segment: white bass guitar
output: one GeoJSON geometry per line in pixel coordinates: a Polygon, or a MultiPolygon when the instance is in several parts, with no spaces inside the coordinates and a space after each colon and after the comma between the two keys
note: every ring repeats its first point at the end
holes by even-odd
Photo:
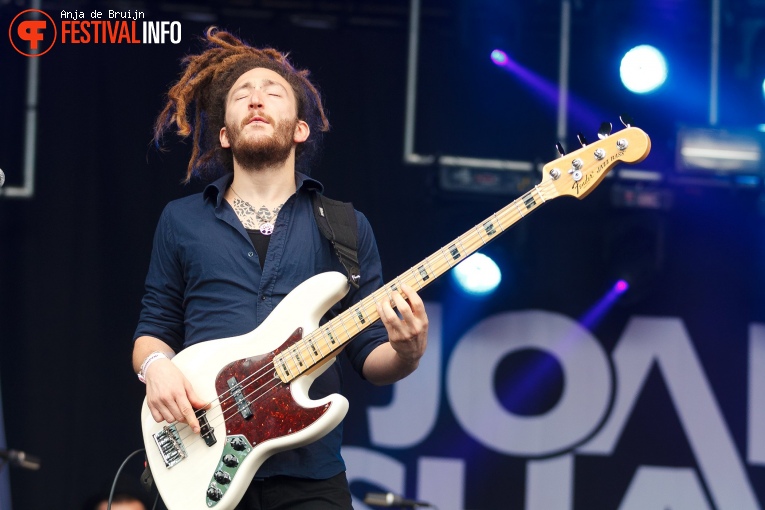
{"type": "Polygon", "coordinates": [[[205,342],[185,348],[172,360],[186,376],[199,396],[211,405],[196,412],[202,426],[201,434],[194,434],[186,424],[154,421],[145,400],[142,409],[142,431],[149,465],[158,489],[168,510],[230,510],[235,507],[263,462],[274,453],[308,444],[327,434],[345,417],[349,403],[342,395],[334,394],[320,400],[311,400],[307,393],[314,380],[327,369],[336,356],[353,337],[378,319],[376,303],[390,298],[405,283],[415,289],[423,288],[547,201],[565,195],[583,198],[603,180],[610,169],[620,162],[641,162],[650,152],[650,139],[642,130],[629,126],[611,136],[601,128],[601,139],[544,165],[542,181],[532,189],[366,298],[319,328],[320,318],[349,291],[346,276],[336,272],[323,273],[311,278],[294,289],[256,330],[241,336],[205,342]]]}

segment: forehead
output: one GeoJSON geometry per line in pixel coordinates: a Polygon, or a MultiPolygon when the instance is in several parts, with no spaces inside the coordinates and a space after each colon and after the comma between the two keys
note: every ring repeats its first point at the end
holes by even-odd
{"type": "Polygon", "coordinates": [[[245,86],[260,87],[276,83],[285,88],[292,98],[294,94],[292,88],[288,81],[278,73],[270,69],[264,68],[254,68],[240,75],[228,91],[229,96],[233,91],[245,86]]]}

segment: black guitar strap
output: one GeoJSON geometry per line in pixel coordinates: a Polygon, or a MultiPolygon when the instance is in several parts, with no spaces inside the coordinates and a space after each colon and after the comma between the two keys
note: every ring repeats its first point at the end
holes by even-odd
{"type": "Polygon", "coordinates": [[[313,208],[318,227],[323,234],[331,243],[340,261],[348,273],[348,282],[357,288],[359,287],[360,271],[357,250],[358,229],[355,212],[352,204],[348,202],[342,202],[330,199],[322,195],[317,191],[313,192],[313,208]]]}

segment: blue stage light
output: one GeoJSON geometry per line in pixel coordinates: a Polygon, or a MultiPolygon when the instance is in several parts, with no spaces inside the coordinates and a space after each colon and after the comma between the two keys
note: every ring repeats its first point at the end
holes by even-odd
{"type": "Polygon", "coordinates": [[[453,270],[453,274],[456,281],[461,289],[465,292],[472,295],[485,295],[494,291],[502,280],[501,271],[495,262],[489,257],[480,253],[475,253],[468,258],[453,270]]]}
{"type": "Polygon", "coordinates": [[[668,72],[666,60],[660,51],[649,45],[640,45],[628,51],[621,61],[620,74],[624,86],[629,90],[635,93],[642,94],[651,92],[663,85],[666,80],[668,72]]]}
{"type": "Polygon", "coordinates": [[[491,52],[491,59],[495,64],[499,66],[503,66],[507,64],[509,59],[508,55],[503,51],[499,49],[496,49],[491,52]]]}

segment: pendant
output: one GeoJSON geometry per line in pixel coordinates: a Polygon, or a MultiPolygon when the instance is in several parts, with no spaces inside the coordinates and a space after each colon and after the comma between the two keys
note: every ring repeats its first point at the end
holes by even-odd
{"type": "Polygon", "coordinates": [[[265,222],[267,223],[262,223],[259,227],[259,231],[264,235],[271,235],[273,232],[274,228],[274,224],[270,222],[265,222]]]}

